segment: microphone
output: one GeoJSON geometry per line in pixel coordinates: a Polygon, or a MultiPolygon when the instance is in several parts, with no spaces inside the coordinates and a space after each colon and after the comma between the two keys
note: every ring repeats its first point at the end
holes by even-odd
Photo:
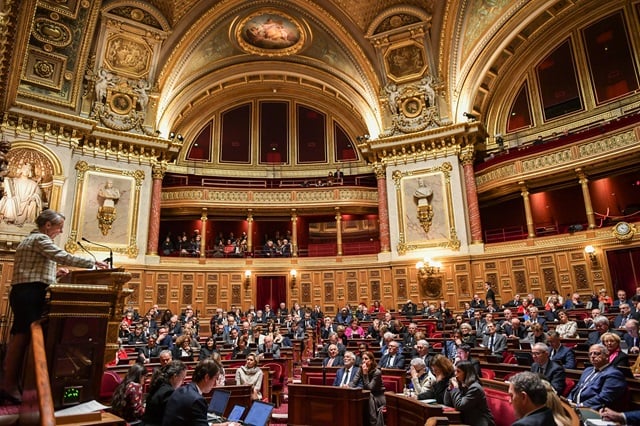
{"type": "Polygon", "coordinates": [[[84,247],[80,241],[77,241],[77,245],[84,251],[90,255],[97,264],[97,260],[94,254],[89,251],[89,250],[84,247]]]}
{"type": "Polygon", "coordinates": [[[109,257],[104,261],[108,263],[109,267],[109,268],[113,268],[113,253],[112,249],[108,246],[90,241],[84,237],[81,237],[82,241],[84,241],[97,246],[108,249],[109,251],[109,257]]]}

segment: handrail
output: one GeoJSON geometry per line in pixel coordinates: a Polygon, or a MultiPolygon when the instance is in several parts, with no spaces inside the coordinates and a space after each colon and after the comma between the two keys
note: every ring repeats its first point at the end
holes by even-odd
{"type": "Polygon", "coordinates": [[[35,376],[35,383],[37,392],[41,426],[55,426],[56,424],[54,407],[50,384],[42,327],[40,321],[36,321],[31,324],[31,342],[33,357],[35,376]]]}

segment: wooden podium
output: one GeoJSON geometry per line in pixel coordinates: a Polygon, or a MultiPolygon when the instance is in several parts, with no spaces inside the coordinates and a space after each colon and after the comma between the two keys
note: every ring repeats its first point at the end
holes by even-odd
{"type": "Polygon", "coordinates": [[[289,399],[288,424],[292,426],[312,426],[343,425],[362,426],[368,424],[368,404],[370,392],[365,390],[341,387],[295,384],[288,385],[289,399]]]}
{"type": "Polygon", "coordinates": [[[98,398],[105,363],[113,360],[118,349],[118,331],[122,316],[125,298],[131,294],[132,290],[123,287],[131,278],[131,274],[121,268],[102,270],[89,270],[73,271],[56,284],[49,287],[50,297],[48,320],[45,324],[45,349],[54,405],[56,409],[75,404],[90,401],[98,398]]]}

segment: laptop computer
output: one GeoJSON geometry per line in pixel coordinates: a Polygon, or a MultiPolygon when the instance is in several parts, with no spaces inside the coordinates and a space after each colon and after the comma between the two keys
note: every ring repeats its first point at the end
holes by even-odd
{"type": "Polygon", "coordinates": [[[250,426],[265,426],[269,422],[271,414],[274,408],[273,404],[255,400],[252,404],[246,416],[242,422],[243,425],[250,426]]]}
{"type": "Polygon", "coordinates": [[[226,409],[229,400],[231,395],[230,391],[225,390],[216,389],[213,393],[208,409],[208,413],[209,417],[214,419],[217,418],[222,417],[226,409]]]}
{"type": "Polygon", "coordinates": [[[239,422],[241,419],[246,409],[244,406],[240,405],[235,405],[229,415],[227,419],[227,421],[232,421],[239,422]]]}

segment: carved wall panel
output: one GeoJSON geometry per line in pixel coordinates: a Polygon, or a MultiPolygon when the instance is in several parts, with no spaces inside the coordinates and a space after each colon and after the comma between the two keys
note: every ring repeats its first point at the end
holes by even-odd
{"type": "Polygon", "coordinates": [[[348,281],[347,284],[347,301],[351,303],[357,302],[358,301],[357,288],[357,282],[355,281],[348,281]]]}
{"type": "Polygon", "coordinates": [[[521,294],[525,294],[528,292],[525,271],[521,270],[519,271],[513,271],[514,280],[516,289],[516,292],[521,294]]]}
{"type": "Polygon", "coordinates": [[[160,306],[166,306],[168,301],[168,297],[167,293],[168,289],[168,285],[166,284],[158,284],[157,287],[157,304],[160,306]]]}
{"type": "Polygon", "coordinates": [[[231,295],[232,295],[231,299],[231,303],[235,305],[240,305],[241,303],[241,285],[239,285],[235,284],[231,286],[231,295]]]}
{"type": "Polygon", "coordinates": [[[546,292],[550,293],[553,290],[558,291],[558,289],[555,271],[553,268],[543,268],[543,274],[546,292]]]}
{"type": "Polygon", "coordinates": [[[371,300],[373,301],[382,299],[381,298],[381,294],[380,281],[376,280],[372,280],[370,283],[371,287],[371,300]]]}
{"type": "Polygon", "coordinates": [[[304,282],[302,283],[301,284],[301,302],[304,304],[310,304],[312,299],[311,298],[311,283],[309,282],[304,282]]]}
{"type": "Polygon", "coordinates": [[[328,302],[334,302],[334,286],[332,282],[325,282],[324,285],[324,293],[325,301],[328,302]]]}
{"type": "Polygon", "coordinates": [[[208,284],[207,287],[207,291],[206,302],[208,306],[216,306],[218,303],[218,284],[208,284]]]}
{"type": "Polygon", "coordinates": [[[407,299],[407,280],[404,278],[400,278],[396,280],[397,292],[397,299],[396,299],[398,303],[407,299]]]}
{"type": "Polygon", "coordinates": [[[192,304],[193,302],[193,285],[191,284],[184,284],[182,287],[182,305],[192,304]]]}

